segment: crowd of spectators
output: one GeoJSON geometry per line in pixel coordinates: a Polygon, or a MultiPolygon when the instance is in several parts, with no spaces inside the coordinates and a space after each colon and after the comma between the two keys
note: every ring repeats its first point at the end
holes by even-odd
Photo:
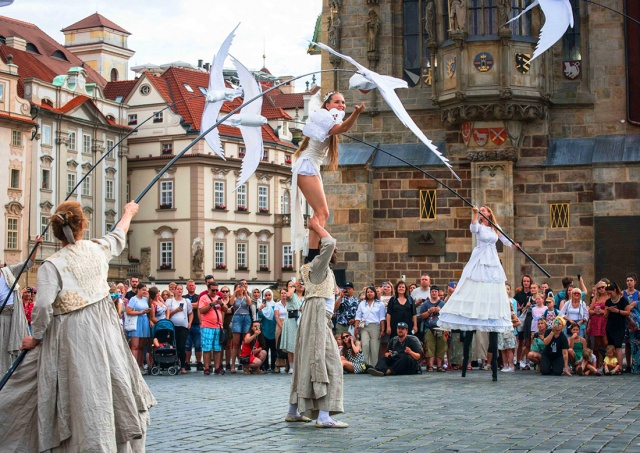
{"type": "MultiPolygon", "coordinates": [[[[292,373],[298,322],[304,311],[305,282],[293,279],[281,290],[250,288],[246,280],[241,280],[232,287],[218,284],[212,276],[205,276],[206,290],[197,295],[195,282],[191,279],[184,284],[170,283],[168,289],[149,288],[136,278],[110,287],[111,296],[138,366],[145,374],[153,364],[154,325],[165,318],[172,322],[175,330],[175,345],[182,375],[192,370],[219,375],[241,371],[246,374],[292,373]]],[[[498,344],[500,366],[503,372],[534,370],[542,374],[590,375],[640,373],[640,311],[638,304],[637,275],[629,273],[624,290],[612,281],[602,277],[588,292],[582,277],[576,282],[570,276],[562,279],[562,289],[555,294],[546,282],[535,282],[526,274],[513,292],[509,283],[504,287],[510,296],[513,330],[499,334],[498,344]]],[[[416,284],[402,280],[364,287],[358,292],[350,281],[336,291],[333,322],[336,340],[345,373],[366,374],[377,376],[454,371],[461,368],[464,331],[443,331],[438,326],[438,314],[456,288],[456,282],[449,282],[441,288],[433,284],[428,274],[424,273],[416,284]]],[[[491,358],[487,352],[488,334],[477,331],[472,344],[472,362],[468,369],[488,370],[491,358]]],[[[27,288],[22,293],[25,315],[29,320],[36,288],[27,288]]]]}

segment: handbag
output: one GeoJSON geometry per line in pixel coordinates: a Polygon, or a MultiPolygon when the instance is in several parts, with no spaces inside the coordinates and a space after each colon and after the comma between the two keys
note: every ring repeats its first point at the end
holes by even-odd
{"type": "Polygon", "coordinates": [[[222,327],[220,330],[219,340],[219,344],[223,347],[227,345],[228,341],[228,334],[223,324],[220,320],[220,318],[217,310],[214,310],[215,313],[218,320],[218,322],[222,327]]]}
{"type": "Polygon", "coordinates": [[[523,310],[521,314],[518,317],[520,323],[516,328],[518,332],[522,332],[523,330],[524,325],[528,312],[527,310],[523,310]]]}
{"type": "Polygon", "coordinates": [[[125,311],[124,318],[124,324],[123,324],[125,332],[129,332],[137,330],[137,323],[138,315],[127,315],[125,311]]]}

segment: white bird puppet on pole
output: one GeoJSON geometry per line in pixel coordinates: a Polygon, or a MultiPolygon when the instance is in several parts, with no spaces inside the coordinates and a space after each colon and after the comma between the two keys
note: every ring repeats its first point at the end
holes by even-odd
{"type": "MultiPolygon", "coordinates": [[[[218,119],[221,108],[224,101],[230,101],[242,95],[242,90],[238,89],[231,89],[226,87],[223,77],[223,65],[228,55],[231,44],[235,35],[236,30],[240,24],[238,24],[227,37],[214,57],[210,70],[210,75],[204,110],[201,123],[201,130],[204,131],[214,125],[218,119]]],[[[225,159],[224,154],[217,127],[205,136],[205,139],[213,151],[221,158],[225,159]]]]}
{"type": "Polygon", "coordinates": [[[394,91],[397,88],[408,88],[407,82],[397,78],[381,75],[366,68],[350,57],[339,53],[330,47],[324,44],[314,42],[313,44],[347,61],[355,66],[360,72],[350,77],[350,89],[369,90],[373,88],[377,88],[386,102],[396,115],[400,121],[416,135],[449,169],[456,179],[461,180],[454,171],[448,159],[438,151],[437,147],[425,136],[406,111],[397,95],[394,91]]]}
{"type": "Polygon", "coordinates": [[[573,28],[574,24],[574,17],[570,0],[534,0],[524,11],[506,23],[514,21],[537,5],[540,5],[545,17],[545,22],[540,32],[538,42],[534,53],[532,57],[529,61],[530,62],[539,56],[561,39],[569,26],[573,28]]]}
{"type": "MultiPolygon", "coordinates": [[[[262,125],[266,124],[267,120],[264,116],[260,115],[263,101],[262,96],[253,102],[243,107],[241,113],[233,115],[223,124],[237,127],[240,129],[245,145],[245,155],[243,159],[239,178],[236,185],[236,189],[246,182],[256,171],[263,156],[263,152],[262,125]]],[[[232,61],[237,71],[244,94],[244,100],[252,99],[260,94],[262,91],[260,86],[253,75],[245,66],[232,56],[231,57],[232,61]]]]}

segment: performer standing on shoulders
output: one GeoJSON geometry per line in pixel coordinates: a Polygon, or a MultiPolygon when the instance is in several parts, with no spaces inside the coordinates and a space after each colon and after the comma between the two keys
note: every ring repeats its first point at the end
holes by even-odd
{"type": "Polygon", "coordinates": [[[302,205],[299,189],[313,210],[315,218],[319,221],[321,227],[325,226],[329,213],[320,172],[320,168],[327,154],[329,158],[328,166],[329,170],[336,170],[338,163],[338,135],[347,132],[355,123],[359,115],[365,108],[364,103],[354,107],[353,113],[343,122],[345,103],[343,95],[337,92],[330,92],[326,97],[321,109],[311,114],[308,122],[303,129],[304,138],[294,156],[296,160],[292,168],[291,233],[291,240],[294,251],[303,250],[303,255],[307,256],[306,262],[310,262],[318,253],[318,249],[312,249],[308,253],[305,246],[318,244],[320,237],[311,229],[309,233],[309,243],[305,244],[305,235],[302,205]]]}
{"type": "Polygon", "coordinates": [[[320,239],[320,252],[311,262],[302,266],[300,272],[306,284],[304,313],[301,317],[295,347],[295,363],[290,392],[289,409],[285,422],[308,422],[317,417],[316,428],[347,428],[347,424],[333,419],[331,415],[343,412],[343,372],[338,348],[332,333],[332,318],[334,307],[334,297],[336,286],[334,275],[328,264],[335,264],[336,256],[336,242],[322,226],[318,218],[314,216],[308,220],[308,226],[320,239]]]}
{"type": "MultiPolygon", "coordinates": [[[[28,321],[25,316],[22,300],[19,290],[19,285],[16,284],[13,292],[9,294],[11,287],[15,281],[15,275],[18,274],[24,263],[24,262],[15,265],[0,267],[0,308],[8,295],[8,300],[0,316],[0,376],[4,375],[9,369],[13,361],[18,355],[23,337],[29,335],[28,321]]],[[[34,252],[27,264],[27,270],[33,266],[37,254],[34,252]]],[[[43,241],[43,237],[37,236],[35,240],[36,247],[39,247],[43,241]]]]}
{"type": "Polygon", "coordinates": [[[479,211],[497,225],[496,217],[488,206],[474,207],[470,231],[476,235],[477,243],[465,268],[454,292],[441,310],[438,325],[445,329],[456,329],[467,331],[464,339],[462,377],[466,375],[470,346],[474,331],[478,330],[490,332],[489,352],[493,354],[492,363],[493,380],[497,381],[497,332],[505,332],[512,329],[510,301],[505,289],[506,275],[501,265],[495,244],[499,239],[506,245],[511,247],[511,243],[483,217],[479,217],[479,211]]]}
{"type": "Polygon", "coordinates": [[[63,247],[43,263],[38,270],[37,279],[38,290],[32,317],[33,336],[23,338],[22,349],[31,351],[0,393],[0,443],[3,451],[144,451],[146,431],[149,420],[149,409],[156,402],[143,379],[124,337],[117,313],[109,295],[107,280],[110,260],[123,251],[131,219],[139,211],[136,202],[127,203],[117,228],[100,239],[81,240],[88,223],[78,202],[66,201],[59,205],[50,220],[54,234],[63,247]]]}

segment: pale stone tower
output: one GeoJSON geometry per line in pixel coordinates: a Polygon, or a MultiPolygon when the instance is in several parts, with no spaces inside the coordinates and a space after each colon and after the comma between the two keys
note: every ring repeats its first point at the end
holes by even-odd
{"type": "Polygon", "coordinates": [[[127,47],[127,39],[130,33],[97,12],[61,30],[65,36],[65,47],[97,72],[108,81],[127,80],[128,62],[135,52],[127,47]]]}

